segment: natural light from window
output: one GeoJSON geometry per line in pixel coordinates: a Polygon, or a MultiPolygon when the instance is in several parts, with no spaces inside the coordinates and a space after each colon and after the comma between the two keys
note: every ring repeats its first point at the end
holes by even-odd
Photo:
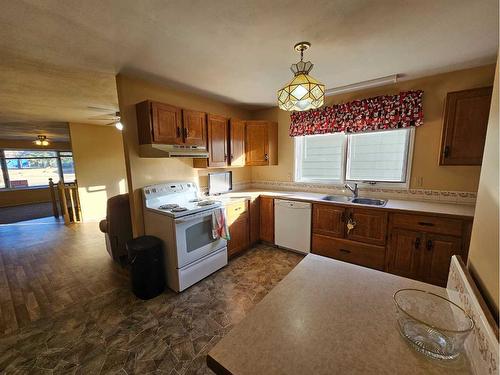
{"type": "Polygon", "coordinates": [[[351,134],[338,133],[322,135],[314,135],[295,138],[295,181],[304,182],[325,182],[342,184],[347,181],[364,182],[394,183],[405,184],[407,180],[407,173],[411,144],[412,128],[406,128],[387,131],[372,132],[351,134]]]}
{"type": "Polygon", "coordinates": [[[55,184],[62,178],[67,182],[74,182],[75,178],[72,154],[70,151],[9,150],[3,150],[2,156],[6,162],[2,164],[2,179],[0,182],[0,187],[16,189],[34,187],[48,186],[50,177],[55,184]],[[3,175],[7,175],[8,180],[4,181],[3,175]]]}

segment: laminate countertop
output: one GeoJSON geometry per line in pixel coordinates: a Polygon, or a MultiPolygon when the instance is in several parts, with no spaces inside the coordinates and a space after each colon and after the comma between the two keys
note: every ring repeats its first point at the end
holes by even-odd
{"type": "Polygon", "coordinates": [[[411,348],[400,334],[396,326],[396,311],[392,296],[398,290],[404,288],[419,288],[446,296],[446,289],[374,270],[315,255],[309,254],[237,325],[208,353],[207,362],[210,368],[218,374],[288,374],[442,374],[471,374],[468,360],[463,355],[454,361],[441,361],[429,359],[411,348]]]}
{"type": "Polygon", "coordinates": [[[249,190],[237,191],[212,198],[220,200],[225,204],[229,204],[239,199],[252,199],[259,196],[265,196],[293,200],[306,201],[314,203],[332,204],[370,208],[382,209],[394,211],[424,213],[436,214],[450,216],[457,216],[467,218],[473,218],[475,205],[447,203],[442,203],[430,201],[399,200],[393,199],[387,199],[386,205],[382,207],[371,206],[367,205],[354,204],[349,202],[333,202],[322,200],[327,194],[318,193],[300,192],[249,190]]]}

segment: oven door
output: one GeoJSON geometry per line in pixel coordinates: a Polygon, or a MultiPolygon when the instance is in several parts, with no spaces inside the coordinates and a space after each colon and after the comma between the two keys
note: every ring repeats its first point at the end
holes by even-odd
{"type": "Polygon", "coordinates": [[[214,239],[212,235],[212,214],[215,210],[210,210],[182,217],[175,220],[177,251],[177,268],[181,268],[201,258],[226,246],[228,242],[223,238],[214,239]]]}

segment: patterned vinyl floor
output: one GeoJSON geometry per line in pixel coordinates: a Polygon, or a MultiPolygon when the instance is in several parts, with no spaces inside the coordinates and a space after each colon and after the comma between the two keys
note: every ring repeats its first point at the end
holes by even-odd
{"type": "Polygon", "coordinates": [[[43,223],[13,227],[0,227],[0,279],[3,334],[0,335],[0,373],[15,374],[204,374],[211,373],[205,366],[205,354],[302,259],[300,255],[261,245],[230,261],[229,265],[180,294],[168,291],[149,301],[138,300],[129,290],[127,273],[111,261],[104,248],[104,241],[95,224],[85,224],[68,227],[55,223],[43,223]]]}

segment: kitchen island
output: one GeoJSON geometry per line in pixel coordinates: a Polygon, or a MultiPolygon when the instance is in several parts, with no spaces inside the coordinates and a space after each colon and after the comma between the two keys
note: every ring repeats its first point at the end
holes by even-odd
{"type": "Polygon", "coordinates": [[[207,364],[217,374],[434,374],[470,374],[470,366],[465,356],[450,362],[432,360],[414,351],[400,335],[396,323],[396,311],[392,296],[398,290],[404,288],[419,288],[446,296],[446,289],[382,272],[310,254],[284,279],[236,326],[207,355],[207,364]]]}

